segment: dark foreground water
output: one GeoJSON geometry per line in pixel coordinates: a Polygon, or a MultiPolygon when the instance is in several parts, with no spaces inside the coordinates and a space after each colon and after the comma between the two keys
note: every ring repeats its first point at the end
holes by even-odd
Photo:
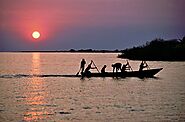
{"type": "MultiPolygon", "coordinates": [[[[185,62],[158,62],[152,61],[148,62],[151,68],[163,67],[164,69],[156,75],[156,78],[149,78],[145,79],[133,78],[116,79],[110,78],[93,78],[81,80],[78,78],[52,77],[28,77],[35,75],[45,75],[76,74],[79,69],[79,63],[81,58],[85,58],[88,62],[92,59],[100,69],[105,64],[107,64],[107,70],[111,70],[111,64],[115,62],[125,63],[127,60],[116,58],[117,54],[101,54],[63,53],[0,53],[0,122],[8,122],[12,121],[15,122],[38,121],[58,122],[73,121],[85,122],[94,121],[94,122],[101,121],[119,122],[136,121],[140,122],[141,121],[163,121],[171,122],[180,121],[185,121],[185,62]]],[[[134,70],[137,70],[140,61],[131,61],[130,62],[134,70]]]]}

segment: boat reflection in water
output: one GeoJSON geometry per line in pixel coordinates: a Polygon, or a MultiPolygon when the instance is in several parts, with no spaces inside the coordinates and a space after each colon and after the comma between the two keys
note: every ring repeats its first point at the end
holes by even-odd
{"type": "MultiPolygon", "coordinates": [[[[28,107],[25,113],[24,114],[24,121],[35,121],[45,119],[44,115],[48,115],[48,113],[45,109],[44,105],[46,104],[45,97],[46,99],[46,90],[44,86],[44,82],[42,78],[37,77],[33,77],[27,84],[27,91],[25,91],[25,95],[26,97],[25,101],[28,107]]],[[[32,56],[32,65],[31,74],[39,75],[40,73],[40,53],[33,53],[32,56]]]]}

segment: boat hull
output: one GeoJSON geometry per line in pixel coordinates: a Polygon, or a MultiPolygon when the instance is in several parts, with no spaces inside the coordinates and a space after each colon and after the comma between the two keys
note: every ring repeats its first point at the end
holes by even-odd
{"type": "Polygon", "coordinates": [[[131,71],[122,73],[120,72],[116,73],[110,72],[104,73],[106,74],[98,73],[91,73],[88,75],[62,75],[59,74],[55,75],[56,74],[41,75],[37,74],[39,75],[34,74],[32,75],[21,74],[5,75],[0,75],[0,78],[22,78],[27,77],[25,78],[41,77],[77,77],[81,78],[88,77],[122,77],[120,78],[129,77],[138,77],[142,78],[147,77],[152,77],[164,68],[159,68],[157,69],[152,69],[140,71],[131,71]]]}
{"type": "Polygon", "coordinates": [[[114,72],[107,72],[103,74],[101,73],[91,73],[87,75],[84,74],[83,77],[123,77],[121,78],[128,77],[141,77],[139,78],[148,77],[154,77],[154,75],[155,75],[164,68],[158,68],[156,69],[152,69],[140,71],[130,71],[122,73],[123,72],[112,73],[114,72]]]}

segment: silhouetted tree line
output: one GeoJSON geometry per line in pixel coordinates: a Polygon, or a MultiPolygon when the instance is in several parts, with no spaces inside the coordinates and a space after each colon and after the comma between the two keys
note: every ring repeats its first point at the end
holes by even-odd
{"type": "Polygon", "coordinates": [[[113,50],[101,50],[87,49],[80,49],[78,50],[72,49],[68,50],[30,50],[16,51],[19,52],[70,52],[74,53],[77,52],[77,53],[79,52],[82,53],[80,52],[84,53],[82,52],[87,53],[117,53],[122,51],[117,49],[113,50]]]}
{"type": "Polygon", "coordinates": [[[103,53],[114,52],[122,52],[118,50],[119,49],[113,50],[100,50],[86,49],[81,49],[77,50],[73,49],[70,49],[69,52],[99,52],[103,53]]]}
{"type": "Polygon", "coordinates": [[[128,49],[123,50],[121,55],[118,55],[119,58],[126,58],[134,60],[148,60],[167,61],[185,61],[185,37],[184,35],[183,39],[178,39],[166,40],[158,38],[151,41],[152,42],[147,42],[147,43],[141,46],[135,47],[128,49]]]}

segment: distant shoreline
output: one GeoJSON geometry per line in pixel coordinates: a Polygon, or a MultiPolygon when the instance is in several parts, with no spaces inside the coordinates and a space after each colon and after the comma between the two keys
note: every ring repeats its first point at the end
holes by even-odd
{"type": "Polygon", "coordinates": [[[46,53],[44,52],[49,53],[120,53],[123,51],[119,50],[93,50],[91,49],[85,50],[81,49],[83,50],[68,50],[54,51],[50,50],[46,51],[40,51],[34,50],[36,51],[28,51],[30,50],[26,51],[22,50],[24,51],[0,51],[1,52],[7,52],[22,53],[26,53],[35,52],[46,53]]]}

